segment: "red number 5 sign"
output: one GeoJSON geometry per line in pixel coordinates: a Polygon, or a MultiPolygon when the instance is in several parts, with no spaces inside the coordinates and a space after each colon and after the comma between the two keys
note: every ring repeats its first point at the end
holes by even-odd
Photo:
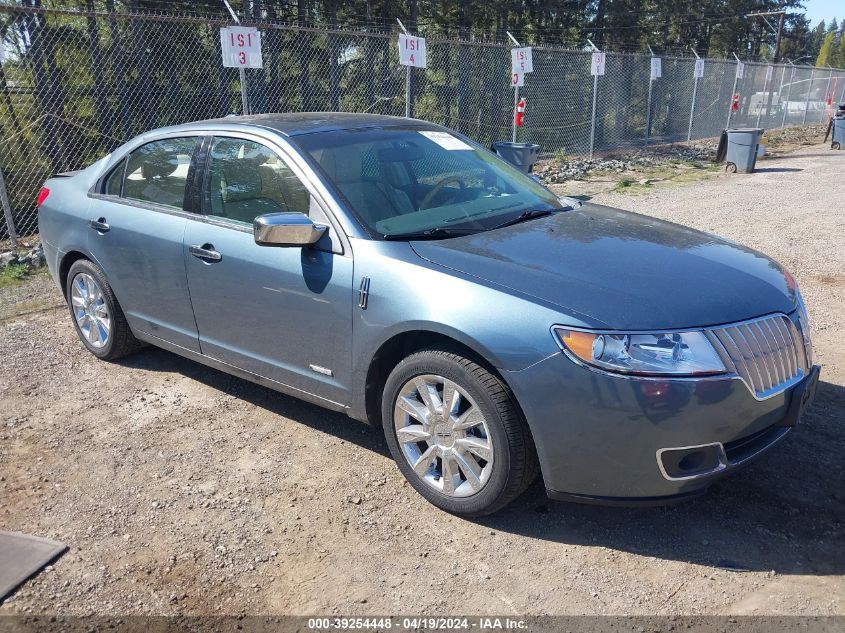
{"type": "Polygon", "coordinates": [[[226,27],[220,29],[222,57],[224,67],[251,68],[263,68],[261,45],[261,34],[256,28],[244,27],[226,27]]]}

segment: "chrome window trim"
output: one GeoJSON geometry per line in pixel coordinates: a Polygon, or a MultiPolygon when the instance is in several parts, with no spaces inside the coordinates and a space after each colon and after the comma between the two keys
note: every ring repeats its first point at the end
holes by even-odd
{"type": "Polygon", "coordinates": [[[213,219],[209,216],[154,203],[134,200],[102,193],[103,182],[113,168],[141,146],[160,140],[172,138],[224,136],[254,141],[271,149],[277,154],[301,181],[320,207],[338,238],[343,252],[334,254],[351,259],[352,251],[350,239],[338,216],[344,212],[321,178],[293,146],[278,131],[261,126],[246,126],[258,129],[258,133],[245,129],[235,129],[216,126],[209,126],[202,129],[174,130],[166,132],[150,132],[137,137],[121,148],[119,153],[113,152],[88,193],[88,198],[127,205],[155,212],[168,214],[252,234],[253,227],[219,218],[213,219]]]}
{"type": "MultiPolygon", "coordinates": [[[[334,210],[328,201],[333,199],[330,192],[321,190],[315,183],[317,176],[308,166],[299,164],[300,156],[287,142],[283,142],[279,139],[246,131],[233,131],[216,128],[205,131],[205,135],[211,138],[211,144],[209,148],[209,161],[212,146],[215,138],[232,138],[251,141],[269,149],[277,155],[299,180],[302,185],[306,188],[325,216],[341,243],[342,253],[334,253],[341,256],[351,257],[351,245],[346,234],[337,218],[334,210]]],[[[219,226],[241,230],[245,227],[249,233],[253,233],[253,226],[239,221],[216,217],[219,226]]],[[[208,159],[203,176],[202,192],[203,197],[206,190],[208,171],[208,159]]],[[[200,217],[211,218],[210,214],[204,213],[200,217]]],[[[196,219],[199,214],[191,214],[192,219],[196,219]]]]}

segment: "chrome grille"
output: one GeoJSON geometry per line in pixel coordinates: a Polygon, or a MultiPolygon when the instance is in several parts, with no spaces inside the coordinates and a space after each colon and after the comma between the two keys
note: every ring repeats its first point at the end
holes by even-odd
{"type": "Polygon", "coordinates": [[[773,315],[762,318],[709,330],[707,334],[728,367],[732,367],[758,399],[762,399],[779,393],[801,379],[807,373],[808,367],[802,337],[791,320],[784,315],[773,315]]]}

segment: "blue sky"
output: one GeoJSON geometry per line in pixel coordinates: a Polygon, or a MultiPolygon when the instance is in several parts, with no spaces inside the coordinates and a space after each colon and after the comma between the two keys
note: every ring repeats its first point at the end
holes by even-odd
{"type": "Polygon", "coordinates": [[[845,16],[845,4],[840,0],[805,0],[806,16],[810,21],[813,27],[822,20],[828,21],[835,17],[840,22],[845,16]]]}

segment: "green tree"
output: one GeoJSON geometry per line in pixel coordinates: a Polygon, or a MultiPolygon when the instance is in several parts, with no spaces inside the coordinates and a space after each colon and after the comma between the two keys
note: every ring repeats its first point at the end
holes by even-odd
{"type": "Polygon", "coordinates": [[[819,67],[824,67],[830,65],[831,59],[834,51],[833,47],[834,43],[835,32],[831,31],[825,37],[821,46],[818,56],[817,56],[815,65],[819,67]]]}

